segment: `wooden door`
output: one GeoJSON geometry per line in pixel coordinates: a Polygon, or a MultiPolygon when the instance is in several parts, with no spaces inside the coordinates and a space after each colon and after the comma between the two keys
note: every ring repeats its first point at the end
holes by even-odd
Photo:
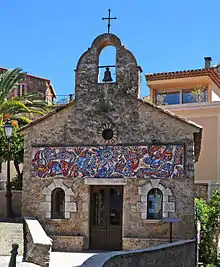
{"type": "Polygon", "coordinates": [[[123,199],[123,186],[91,186],[90,189],[90,249],[99,250],[121,250],[122,246],[122,221],[123,199]]]}

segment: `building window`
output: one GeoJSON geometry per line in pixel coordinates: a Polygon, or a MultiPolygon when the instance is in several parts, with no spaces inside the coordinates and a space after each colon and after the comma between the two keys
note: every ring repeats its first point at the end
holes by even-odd
{"type": "Polygon", "coordinates": [[[207,90],[200,89],[196,89],[194,90],[190,89],[188,90],[186,89],[182,91],[182,101],[183,105],[185,103],[196,103],[207,102],[207,90]]]}
{"type": "Polygon", "coordinates": [[[25,84],[21,83],[22,84],[19,84],[16,90],[16,96],[18,97],[23,96],[26,92],[25,84]]]}
{"type": "Polygon", "coordinates": [[[159,105],[167,105],[180,104],[180,93],[178,90],[177,92],[173,92],[159,93],[156,94],[156,104],[159,105]]]}
{"type": "Polygon", "coordinates": [[[159,105],[173,105],[177,104],[196,103],[207,102],[207,89],[201,88],[196,88],[194,89],[179,89],[178,91],[162,92],[156,92],[156,104],[159,105]]]}
{"type": "Polygon", "coordinates": [[[147,219],[161,219],[163,214],[162,208],[163,200],[163,195],[161,190],[157,188],[153,188],[148,192],[147,199],[147,219]]]}
{"type": "Polygon", "coordinates": [[[56,188],[52,191],[51,196],[51,218],[54,219],[64,219],[65,217],[65,193],[63,189],[59,188],[56,188]]]}

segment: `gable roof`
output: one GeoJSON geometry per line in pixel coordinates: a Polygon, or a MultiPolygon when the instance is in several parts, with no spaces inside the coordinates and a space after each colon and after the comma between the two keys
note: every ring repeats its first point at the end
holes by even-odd
{"type": "MultiPolygon", "coordinates": [[[[138,99],[139,102],[150,105],[151,106],[166,114],[179,120],[184,123],[189,124],[198,129],[202,129],[202,126],[199,125],[192,121],[185,118],[179,116],[170,111],[166,110],[165,109],[154,104],[149,102],[142,99],[138,99]]],[[[54,110],[41,117],[36,119],[28,124],[22,127],[21,127],[19,131],[22,131],[34,125],[35,125],[53,115],[58,113],[60,111],[74,104],[75,104],[75,100],[74,100],[69,103],[61,106],[54,110]]]]}
{"type": "MultiPolygon", "coordinates": [[[[201,147],[202,127],[194,122],[191,121],[185,118],[179,116],[154,104],[143,100],[144,99],[138,99],[139,102],[143,104],[149,105],[155,108],[161,112],[166,114],[173,118],[174,118],[186,124],[193,126],[197,131],[194,132],[194,139],[195,147],[194,145],[195,155],[195,159],[197,163],[199,156],[201,148],[201,147]]],[[[69,103],[65,105],[61,106],[45,115],[20,128],[19,132],[23,132],[27,129],[37,124],[42,121],[46,120],[48,118],[73,105],[74,103],[75,105],[75,100],[74,100],[69,103]]]]}
{"type": "Polygon", "coordinates": [[[211,68],[207,68],[195,69],[187,70],[171,72],[151,73],[149,73],[145,75],[147,81],[152,81],[168,79],[184,78],[189,77],[193,77],[204,76],[206,75],[210,77],[216,85],[220,87],[220,75],[215,71],[216,67],[209,67],[211,68]]]}
{"type": "Polygon", "coordinates": [[[165,109],[150,102],[146,101],[143,99],[138,99],[139,102],[147,104],[151,106],[168,115],[177,119],[178,120],[187,124],[189,124],[198,129],[202,129],[203,127],[190,120],[177,115],[174,113],[165,109]]]}
{"type": "Polygon", "coordinates": [[[186,124],[193,126],[193,127],[198,130],[193,133],[194,142],[194,146],[195,162],[197,162],[198,161],[201,149],[201,147],[202,131],[203,127],[190,120],[179,116],[169,111],[150,102],[148,102],[142,99],[138,99],[138,101],[144,104],[147,104],[155,108],[161,112],[166,114],[186,124]]]}

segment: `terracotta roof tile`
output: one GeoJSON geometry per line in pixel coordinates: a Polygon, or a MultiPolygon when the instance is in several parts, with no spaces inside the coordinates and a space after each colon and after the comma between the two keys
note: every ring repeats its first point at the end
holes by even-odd
{"type": "Polygon", "coordinates": [[[207,68],[197,69],[187,70],[171,72],[152,73],[149,73],[145,75],[147,81],[152,81],[170,79],[182,78],[191,77],[195,77],[208,75],[216,84],[216,85],[220,87],[220,75],[217,74],[214,67],[209,67],[211,68],[207,68]]]}

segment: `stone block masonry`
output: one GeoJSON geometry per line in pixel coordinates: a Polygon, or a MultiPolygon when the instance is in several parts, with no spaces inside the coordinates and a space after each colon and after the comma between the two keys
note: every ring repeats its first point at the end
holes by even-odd
{"type": "Polygon", "coordinates": [[[52,239],[47,236],[37,219],[31,218],[25,218],[24,221],[24,240],[25,244],[24,255],[24,261],[33,263],[41,266],[42,267],[49,267],[50,255],[50,254],[52,247],[52,239]]]}
{"type": "Polygon", "coordinates": [[[79,251],[83,251],[83,250],[85,246],[85,237],[81,236],[50,236],[53,240],[53,251],[66,252],[71,252],[75,251],[75,252],[79,251]]]}

